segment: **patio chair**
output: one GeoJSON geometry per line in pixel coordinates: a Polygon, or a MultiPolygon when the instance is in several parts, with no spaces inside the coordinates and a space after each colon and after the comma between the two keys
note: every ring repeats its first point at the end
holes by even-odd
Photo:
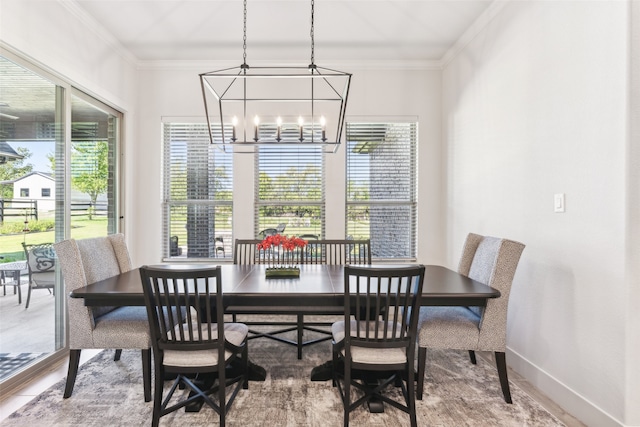
{"type": "Polygon", "coordinates": [[[218,253],[222,251],[222,258],[226,257],[225,250],[224,241],[223,237],[215,237],[215,256],[218,257],[218,253]]]}
{"type": "MultiPolygon", "coordinates": [[[[146,402],[151,400],[151,341],[147,316],[145,308],[129,306],[121,307],[87,307],[81,299],[67,297],[69,320],[69,345],[70,351],[68,373],[63,398],[69,398],[72,394],[79,364],[81,349],[102,349],[106,348],[117,349],[114,360],[119,360],[122,349],[141,349],[144,398],[146,402]]],[[[109,236],[79,240],[70,239],[54,244],[63,275],[66,295],[76,289],[122,273],[131,270],[131,261],[122,233],[109,236]]]]}
{"type": "Polygon", "coordinates": [[[32,289],[47,289],[52,295],[55,285],[55,273],[56,255],[52,243],[38,244],[22,244],[27,262],[28,272],[28,291],[25,309],[29,307],[32,289]]]}

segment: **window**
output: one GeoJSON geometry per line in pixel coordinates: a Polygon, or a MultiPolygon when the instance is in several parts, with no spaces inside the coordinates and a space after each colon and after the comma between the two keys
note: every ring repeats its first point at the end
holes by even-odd
{"type": "Polygon", "coordinates": [[[49,197],[51,196],[51,192],[50,188],[42,188],[41,191],[41,197],[49,197]]]}
{"type": "Polygon", "coordinates": [[[21,188],[20,191],[20,197],[29,197],[29,188],[21,188]]]}
{"type": "Polygon", "coordinates": [[[383,259],[416,259],[416,182],[416,123],[347,123],[346,170],[346,235],[357,239],[371,239],[372,258],[383,259]]]}
{"type": "Polygon", "coordinates": [[[164,201],[163,230],[164,253],[166,258],[210,258],[223,257],[230,258],[232,254],[232,184],[232,153],[225,153],[210,144],[209,137],[206,124],[184,123],[163,123],[164,153],[164,183],[163,187],[164,201]]]}
{"type": "Polygon", "coordinates": [[[325,208],[324,203],[324,160],[321,146],[271,147],[261,146],[256,156],[255,214],[256,236],[262,238],[268,234],[277,232],[289,235],[320,238],[324,233],[325,208]]]}

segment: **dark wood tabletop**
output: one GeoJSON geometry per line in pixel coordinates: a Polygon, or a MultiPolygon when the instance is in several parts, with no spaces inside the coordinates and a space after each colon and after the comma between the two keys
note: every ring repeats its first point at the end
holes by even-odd
{"type": "MultiPolygon", "coordinates": [[[[344,267],[327,265],[300,265],[300,278],[265,278],[265,265],[221,265],[225,305],[243,305],[258,306],[262,305],[331,307],[342,306],[344,301],[343,296],[344,267]]],[[[475,306],[485,306],[487,298],[496,298],[500,296],[499,291],[442,266],[426,265],[422,298],[422,305],[475,306]]],[[[139,269],[135,269],[75,290],[69,294],[73,298],[83,298],[86,306],[117,306],[144,305],[144,300],[139,269]]],[[[207,268],[203,265],[163,264],[163,268],[173,269],[196,268],[207,268]]],[[[377,265],[381,267],[393,267],[388,265],[377,265]]]]}

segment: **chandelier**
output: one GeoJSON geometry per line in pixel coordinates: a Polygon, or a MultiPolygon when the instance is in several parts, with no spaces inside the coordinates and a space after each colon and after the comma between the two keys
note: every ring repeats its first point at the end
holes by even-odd
{"type": "Polygon", "coordinates": [[[314,61],[314,0],[311,0],[311,62],[309,66],[251,67],[246,62],[247,36],[247,0],[243,1],[243,62],[240,66],[199,74],[200,78],[210,139],[211,143],[226,151],[253,152],[255,146],[284,146],[288,145],[305,146],[324,146],[324,151],[335,152],[339,147],[343,131],[351,74],[317,66],[314,61]]]}

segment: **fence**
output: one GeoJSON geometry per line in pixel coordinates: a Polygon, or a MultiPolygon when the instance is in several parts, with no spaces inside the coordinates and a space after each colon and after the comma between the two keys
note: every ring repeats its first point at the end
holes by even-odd
{"type": "Polygon", "coordinates": [[[108,205],[106,201],[104,202],[96,202],[95,204],[90,202],[74,202],[72,201],[70,205],[71,216],[82,216],[86,215],[103,216],[107,216],[107,209],[108,205]]]}
{"type": "MultiPolygon", "coordinates": [[[[38,207],[37,200],[24,200],[0,199],[0,223],[4,222],[5,218],[12,217],[18,217],[28,219],[33,219],[38,220],[38,207]]],[[[108,204],[106,202],[97,202],[94,204],[90,202],[71,202],[70,206],[71,216],[84,216],[88,215],[101,216],[106,216],[108,204]]]]}
{"type": "Polygon", "coordinates": [[[37,200],[22,200],[4,199],[0,199],[0,223],[4,222],[5,218],[10,217],[33,218],[38,219],[37,200]]]}

